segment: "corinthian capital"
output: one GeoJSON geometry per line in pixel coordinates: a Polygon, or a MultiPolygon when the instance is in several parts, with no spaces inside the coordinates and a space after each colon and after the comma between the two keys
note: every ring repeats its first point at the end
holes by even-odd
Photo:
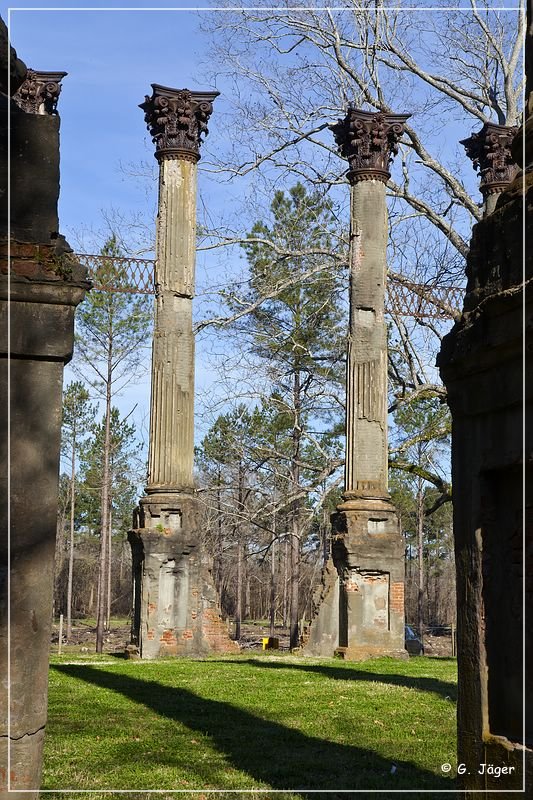
{"type": "Polygon", "coordinates": [[[398,150],[398,142],[404,130],[404,124],[410,115],[398,115],[379,112],[368,112],[349,107],[345,118],[330,126],[341,155],[348,160],[350,168],[348,178],[351,184],[365,180],[379,180],[386,183],[390,177],[389,167],[398,150]]]}
{"type": "Polygon", "coordinates": [[[481,130],[460,142],[465,148],[467,156],[473,161],[474,168],[480,175],[480,190],[485,198],[488,195],[501,192],[512,180],[518,169],[511,153],[511,144],[519,128],[502,126],[491,123],[485,123],[481,130]]]}
{"type": "Polygon", "coordinates": [[[46,115],[57,114],[57,104],[61,88],[61,80],[69,73],[63,72],[39,72],[28,68],[25,79],[13,96],[14,100],[21,110],[28,113],[46,115]]]}
{"type": "Polygon", "coordinates": [[[180,158],[196,161],[201,157],[199,151],[202,140],[208,133],[207,123],[213,109],[212,104],[219,92],[192,92],[187,89],[175,89],[151,83],[153,92],[151,97],[145,95],[145,101],[139,107],[145,111],[145,120],[156,147],[155,156],[158,160],[162,158],[180,158]]]}

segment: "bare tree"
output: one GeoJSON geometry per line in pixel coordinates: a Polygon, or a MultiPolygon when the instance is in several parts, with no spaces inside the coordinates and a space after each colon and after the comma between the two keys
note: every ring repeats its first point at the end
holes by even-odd
{"type": "MultiPolygon", "coordinates": [[[[387,0],[351,0],[338,10],[300,8],[287,4],[277,9],[261,0],[252,9],[220,11],[203,18],[203,29],[210,35],[209,64],[212,80],[224,84],[228,110],[216,126],[228,129],[227,146],[204,156],[203,167],[224,180],[252,182],[255,194],[268,193],[270,184],[297,176],[327,192],[347,230],[346,163],[339,158],[329,126],[350,104],[378,111],[411,113],[388,187],[390,198],[390,270],[427,285],[451,285],[464,278],[464,263],[472,223],[480,219],[483,213],[475,196],[477,180],[458,140],[487,121],[513,126],[520,120],[522,85],[521,65],[524,13],[496,9],[492,0],[472,0],[468,9],[435,11],[392,8],[387,0]]],[[[214,234],[207,246],[226,246],[244,236],[236,224],[207,221],[205,228],[214,234]]],[[[443,327],[416,331],[419,337],[435,336],[431,349],[434,356],[443,327]]],[[[347,246],[340,239],[334,249],[338,258],[345,258],[347,246]]],[[[250,313],[245,302],[237,313],[250,313]]]]}
{"type": "MultiPolygon", "coordinates": [[[[469,224],[482,216],[479,208],[457,170],[458,147],[443,141],[443,127],[459,134],[490,120],[510,126],[519,122],[522,87],[521,62],[524,13],[495,10],[492,0],[471,0],[471,9],[438,11],[391,9],[387,0],[351,0],[338,10],[300,8],[291,6],[275,9],[262,0],[253,9],[208,15],[203,27],[211,34],[210,60],[213,80],[227,80],[232,106],[225,121],[232,126],[231,146],[212,157],[212,169],[229,176],[242,176],[256,170],[278,174],[303,176],[309,182],[332,187],[344,182],[345,165],[339,159],[328,125],[344,112],[348,103],[386,112],[411,112],[397,175],[388,185],[392,194],[403,201],[403,215],[421,217],[433,225],[462,255],[466,255],[469,224]]],[[[463,172],[470,170],[462,156],[463,172]]]]}
{"type": "MultiPolygon", "coordinates": [[[[521,112],[524,10],[498,10],[492,0],[473,0],[463,10],[402,9],[384,0],[351,0],[338,10],[303,8],[287,3],[276,9],[263,0],[239,12],[227,9],[202,18],[203,29],[210,37],[208,73],[225,93],[227,111],[217,119],[217,129],[228,130],[227,146],[204,152],[203,167],[215,178],[247,187],[246,198],[268,196],[272,184],[299,178],[326,193],[339,220],[339,233],[329,253],[322,251],[323,263],[314,261],[308,280],[320,279],[332,257],[344,264],[347,251],[347,200],[346,165],[337,152],[329,125],[344,114],[348,104],[377,111],[411,113],[388,187],[390,214],[389,268],[396,280],[415,281],[428,289],[464,282],[464,263],[471,227],[484,213],[477,199],[476,176],[458,140],[488,121],[510,126],[519,123],[521,112]]],[[[390,308],[390,411],[423,396],[446,398],[433,363],[447,322],[406,316],[404,307],[390,308]]],[[[230,325],[258,312],[291,286],[295,276],[288,275],[284,284],[272,279],[257,298],[245,294],[246,279],[210,289],[223,307],[197,327],[230,325]]],[[[203,248],[230,248],[246,239],[237,219],[205,220],[203,248]]],[[[270,250],[272,263],[299,255],[296,248],[267,236],[257,238],[258,245],[270,250]]],[[[426,468],[424,474],[440,492],[440,503],[450,498],[450,485],[426,468]]],[[[394,453],[394,464],[411,472],[418,466],[394,453]]],[[[460,311],[449,307],[450,316],[460,311]]]]}

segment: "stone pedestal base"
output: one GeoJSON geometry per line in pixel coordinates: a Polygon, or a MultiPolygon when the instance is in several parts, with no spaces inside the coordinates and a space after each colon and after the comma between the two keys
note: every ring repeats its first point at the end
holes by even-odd
{"type": "Polygon", "coordinates": [[[226,625],[222,622],[217,597],[199,537],[197,501],[191,492],[154,495],[142,499],[134,520],[134,527],[127,535],[132,549],[133,573],[133,601],[132,644],[137,646],[142,659],[153,659],[166,656],[196,656],[216,652],[239,652],[238,645],[229,639],[226,625]]]}
{"type": "Polygon", "coordinates": [[[336,514],[332,515],[333,535],[333,562],[326,566],[315,599],[315,613],[303,653],[316,656],[338,656],[347,660],[363,660],[384,656],[404,659],[408,657],[404,643],[404,550],[397,514],[393,505],[385,498],[352,497],[339,506],[336,514]]]}
{"type": "Polygon", "coordinates": [[[321,581],[313,596],[313,617],[308,636],[302,651],[305,656],[332,657],[338,649],[339,635],[339,575],[330,557],[322,572],[321,581]]]}
{"type": "Polygon", "coordinates": [[[333,559],[339,575],[339,647],[343,649],[343,657],[348,660],[359,660],[381,656],[406,657],[404,642],[404,553],[398,518],[394,507],[387,499],[363,498],[352,497],[339,506],[336,514],[332,516],[333,532],[333,559]]]}

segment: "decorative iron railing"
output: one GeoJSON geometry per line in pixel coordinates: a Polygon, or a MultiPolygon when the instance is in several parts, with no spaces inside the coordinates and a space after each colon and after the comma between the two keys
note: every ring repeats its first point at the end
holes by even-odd
{"type": "Polygon", "coordinates": [[[385,311],[393,315],[406,316],[422,319],[456,319],[460,316],[465,290],[458,287],[415,283],[401,276],[391,274],[388,279],[385,307],[385,311]]]}
{"type": "MultiPolygon", "coordinates": [[[[386,312],[393,315],[406,316],[422,319],[456,319],[460,314],[464,292],[462,288],[447,286],[438,286],[427,284],[418,284],[398,275],[389,275],[386,297],[386,312]]],[[[154,278],[155,268],[155,260],[130,257],[114,257],[77,253],[76,257],[81,264],[87,268],[89,278],[93,284],[93,290],[145,294],[153,294],[155,290],[154,278]]]]}
{"type": "Polygon", "coordinates": [[[154,283],[154,273],[155,261],[150,259],[144,259],[132,257],[114,257],[99,255],[76,253],[76,258],[88,270],[88,278],[93,284],[93,288],[100,291],[119,292],[143,294],[153,294],[155,290],[154,283]]]}

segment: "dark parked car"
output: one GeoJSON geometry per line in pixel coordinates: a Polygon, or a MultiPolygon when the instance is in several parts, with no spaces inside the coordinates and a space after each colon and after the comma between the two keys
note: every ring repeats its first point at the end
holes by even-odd
{"type": "Polygon", "coordinates": [[[434,636],[452,636],[452,629],[450,625],[435,625],[426,629],[428,634],[434,636]]]}
{"type": "Polygon", "coordinates": [[[405,647],[409,654],[410,655],[424,655],[424,648],[422,642],[416,632],[410,626],[406,625],[405,628],[405,647]]]}

